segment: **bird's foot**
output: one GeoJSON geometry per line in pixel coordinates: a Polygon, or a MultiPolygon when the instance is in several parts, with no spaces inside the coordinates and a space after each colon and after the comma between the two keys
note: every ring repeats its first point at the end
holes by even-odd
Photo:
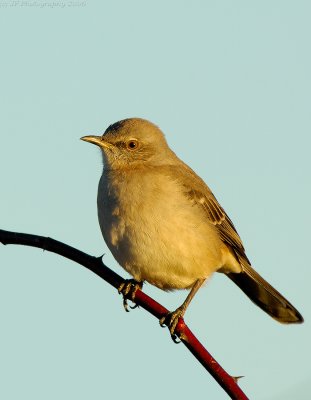
{"type": "MultiPolygon", "coordinates": [[[[138,289],[142,289],[143,283],[144,282],[138,282],[134,279],[127,279],[120,285],[118,289],[118,293],[123,295],[123,305],[126,312],[130,311],[128,307],[129,307],[127,301],[128,299],[132,301],[133,302],[135,302],[135,295],[138,289]]],[[[136,303],[133,307],[129,306],[133,309],[139,306],[136,303]]]]}
{"type": "Polygon", "coordinates": [[[178,336],[175,331],[180,318],[183,318],[184,312],[185,314],[185,310],[182,306],[178,308],[173,312],[168,313],[167,315],[161,318],[159,322],[161,327],[168,327],[169,330],[171,335],[172,340],[176,343],[177,343],[181,342],[177,340],[178,336]]]}

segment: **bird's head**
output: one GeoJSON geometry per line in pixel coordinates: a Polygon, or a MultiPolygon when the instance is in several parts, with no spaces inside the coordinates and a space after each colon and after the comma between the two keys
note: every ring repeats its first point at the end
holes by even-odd
{"type": "Polygon", "coordinates": [[[163,133],[156,125],[146,120],[138,118],[130,118],[114,123],[108,127],[102,136],[85,136],[80,139],[94,144],[100,147],[102,151],[105,166],[109,169],[115,169],[127,167],[134,167],[142,164],[151,165],[160,165],[166,163],[171,158],[173,153],[168,146],[163,133]]]}

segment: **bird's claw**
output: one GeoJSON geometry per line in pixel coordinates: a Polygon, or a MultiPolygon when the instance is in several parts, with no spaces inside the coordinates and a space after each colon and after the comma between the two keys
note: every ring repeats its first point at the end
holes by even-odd
{"type": "Polygon", "coordinates": [[[172,340],[176,343],[180,343],[180,340],[178,340],[179,336],[175,331],[180,318],[182,318],[184,314],[184,310],[182,308],[178,308],[173,312],[171,312],[166,315],[159,320],[160,326],[164,328],[164,327],[168,327],[169,330],[171,335],[172,340]]]}
{"type": "MultiPolygon", "coordinates": [[[[130,312],[129,308],[127,300],[129,300],[128,299],[135,303],[135,295],[137,291],[137,290],[142,288],[142,282],[138,282],[133,279],[130,279],[126,280],[122,283],[121,284],[118,289],[118,293],[123,295],[123,305],[126,312],[130,312]]],[[[134,307],[130,306],[131,309],[134,309],[138,307],[137,303],[133,306],[134,307]]]]}

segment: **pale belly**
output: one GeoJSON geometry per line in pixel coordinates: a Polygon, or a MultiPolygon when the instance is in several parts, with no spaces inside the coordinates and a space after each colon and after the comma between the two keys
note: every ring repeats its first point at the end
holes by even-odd
{"type": "MultiPolygon", "coordinates": [[[[105,185],[100,183],[98,198],[98,213],[100,226],[107,245],[118,263],[138,281],[146,281],[162,289],[167,290],[190,288],[197,279],[206,279],[214,272],[221,268],[223,264],[223,244],[219,238],[215,228],[204,216],[199,209],[191,205],[185,197],[177,196],[180,201],[171,201],[176,197],[176,186],[169,187],[166,183],[165,190],[158,188],[156,192],[149,195],[145,188],[139,196],[133,196],[129,191],[127,197],[121,196],[127,201],[121,202],[119,196],[109,196],[105,185]]],[[[125,191],[127,186],[123,185],[125,191]]]]}

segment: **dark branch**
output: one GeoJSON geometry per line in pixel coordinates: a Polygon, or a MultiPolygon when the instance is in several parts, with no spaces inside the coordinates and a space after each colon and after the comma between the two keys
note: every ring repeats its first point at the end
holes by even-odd
{"type": "MultiPolygon", "coordinates": [[[[6,231],[0,229],[0,242],[5,245],[10,244],[22,245],[40,248],[60,255],[76,262],[89,269],[117,289],[124,281],[120,276],[106,266],[102,261],[101,257],[93,257],[72,247],[48,237],[6,231]]],[[[247,400],[246,396],[237,384],[237,380],[226,373],[226,372],[216,361],[197,339],[180,317],[176,330],[176,332],[180,339],[189,350],[227,393],[232,399],[247,400]]],[[[135,294],[135,303],[159,319],[168,313],[168,310],[140,290],[138,289],[135,294]]]]}

